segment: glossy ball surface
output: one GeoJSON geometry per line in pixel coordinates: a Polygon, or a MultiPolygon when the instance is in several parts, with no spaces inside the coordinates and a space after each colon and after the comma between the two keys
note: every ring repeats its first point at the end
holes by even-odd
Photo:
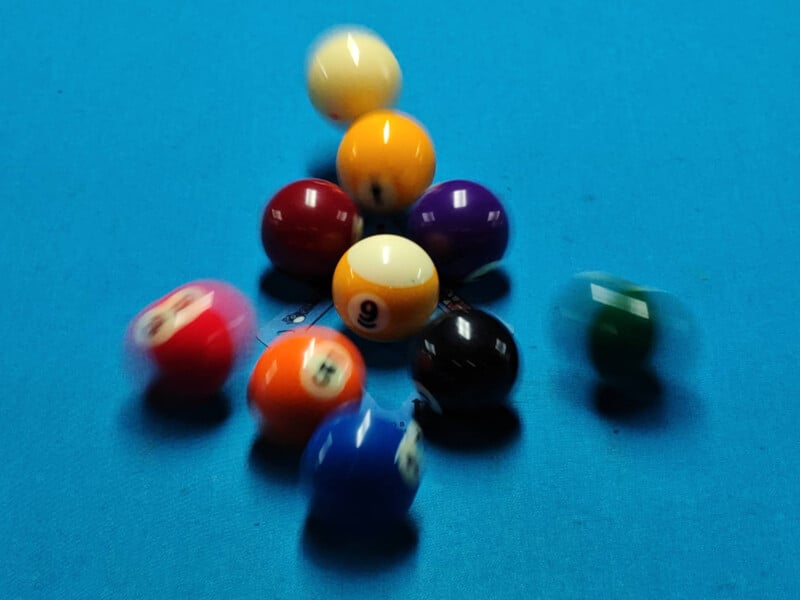
{"type": "Polygon", "coordinates": [[[367,114],[356,120],[346,132],[339,145],[336,164],[339,182],[361,208],[376,213],[397,213],[412,205],[431,183],[435,174],[436,160],[433,144],[426,130],[413,118],[397,111],[379,110],[367,114]]]}
{"type": "Polygon", "coordinates": [[[661,292],[647,289],[619,277],[604,272],[587,272],[575,276],[558,299],[556,327],[557,341],[569,357],[581,352],[587,357],[597,375],[608,382],[617,383],[638,379],[652,368],[652,361],[663,334],[668,333],[667,319],[673,323],[686,322],[677,310],[665,311],[661,309],[670,305],[668,296],[661,292]]]}
{"type": "Polygon", "coordinates": [[[513,335],[503,323],[487,313],[477,309],[445,313],[426,326],[416,341],[412,366],[412,377],[419,393],[433,411],[439,414],[451,414],[473,412],[505,403],[516,381],[519,365],[519,353],[513,335]]]}
{"type": "Polygon", "coordinates": [[[442,279],[452,282],[459,282],[476,278],[495,267],[504,255],[509,241],[509,224],[506,211],[499,199],[487,188],[477,183],[464,180],[453,180],[434,185],[425,192],[414,205],[409,213],[408,236],[426,250],[433,260],[442,279]]]}
{"type": "Polygon", "coordinates": [[[237,358],[243,355],[251,345],[255,335],[255,313],[250,303],[244,295],[232,286],[221,281],[199,280],[178,287],[147,306],[133,318],[126,334],[126,344],[131,363],[137,374],[159,385],[162,390],[176,397],[198,398],[211,396],[218,392],[225,382],[237,358]]]}
{"type": "Polygon", "coordinates": [[[267,204],[263,213],[261,227],[261,237],[264,250],[276,268],[302,278],[329,277],[344,252],[362,236],[363,222],[357,207],[346,193],[338,186],[322,179],[303,179],[289,184],[278,191],[267,204]]]}
{"type": "Polygon", "coordinates": [[[618,292],[614,292],[615,297],[610,304],[603,304],[598,307],[590,322],[587,338],[588,353],[590,360],[598,374],[605,379],[618,379],[641,373],[646,369],[656,344],[655,314],[646,292],[635,288],[624,288],[618,292]]]}
{"type": "Polygon", "coordinates": [[[260,420],[264,435],[274,442],[289,445],[301,445],[305,443],[322,420],[333,411],[346,404],[361,401],[366,377],[366,368],[360,352],[350,340],[336,330],[320,326],[314,326],[282,334],[270,343],[260,356],[252,372],[247,389],[248,401],[260,420]]]}
{"type": "Polygon", "coordinates": [[[412,241],[397,235],[382,234],[368,237],[355,244],[343,255],[334,273],[332,287],[333,303],[340,317],[350,329],[364,338],[381,341],[391,341],[406,338],[420,331],[427,322],[435,309],[439,299],[439,281],[435,266],[425,251],[412,241]]]}
{"type": "Polygon", "coordinates": [[[402,73],[398,62],[390,48],[378,35],[363,28],[350,27],[326,32],[312,49],[307,68],[307,82],[308,94],[312,104],[319,113],[334,122],[349,123],[367,112],[392,106],[400,93],[402,85],[402,73]]]}
{"type": "Polygon", "coordinates": [[[369,526],[375,524],[383,525],[403,518],[412,504],[419,487],[423,460],[422,435],[421,430],[414,420],[399,421],[372,409],[342,411],[328,418],[314,434],[304,452],[301,462],[301,474],[310,494],[310,516],[323,522],[341,526],[369,526]]]}

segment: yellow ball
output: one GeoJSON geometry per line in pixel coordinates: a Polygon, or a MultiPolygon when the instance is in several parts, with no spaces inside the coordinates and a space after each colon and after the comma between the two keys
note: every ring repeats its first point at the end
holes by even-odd
{"type": "Polygon", "coordinates": [[[402,84],[402,76],[399,64],[391,50],[381,38],[367,30],[350,28],[336,30],[324,35],[314,47],[307,67],[307,83],[310,100],[318,112],[334,121],[348,124],[369,111],[392,106],[399,95],[402,84]]]}
{"type": "Polygon", "coordinates": [[[369,211],[380,213],[400,212],[415,202],[420,195],[429,187],[435,174],[436,156],[432,141],[423,126],[411,117],[398,111],[380,110],[366,114],[351,125],[339,145],[336,163],[339,182],[359,206],[369,211]]]}
{"type": "Polygon", "coordinates": [[[439,278],[432,260],[420,246],[401,236],[385,234],[370,236],[354,244],[340,259],[333,276],[332,291],[334,306],[347,327],[364,338],[380,341],[400,340],[418,333],[426,324],[436,308],[439,298],[439,278]]]}

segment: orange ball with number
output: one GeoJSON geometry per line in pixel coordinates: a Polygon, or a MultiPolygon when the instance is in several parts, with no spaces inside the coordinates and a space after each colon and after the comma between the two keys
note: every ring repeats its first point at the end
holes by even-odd
{"type": "Polygon", "coordinates": [[[275,338],[262,353],[252,372],[247,389],[248,402],[260,420],[263,434],[270,440],[280,444],[300,446],[305,444],[321,421],[334,410],[348,403],[361,401],[366,377],[366,368],[362,355],[352,341],[336,330],[321,326],[312,326],[282,334],[275,338]]]}

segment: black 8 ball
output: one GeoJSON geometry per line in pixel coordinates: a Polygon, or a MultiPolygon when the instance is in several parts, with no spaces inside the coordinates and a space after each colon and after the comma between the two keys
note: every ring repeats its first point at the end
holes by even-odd
{"type": "Polygon", "coordinates": [[[516,380],[519,366],[518,349],[512,334],[501,321],[481,310],[473,309],[445,313],[427,325],[416,341],[412,363],[412,376],[423,403],[436,413],[441,414],[474,413],[486,408],[493,408],[506,402],[516,380]]]}

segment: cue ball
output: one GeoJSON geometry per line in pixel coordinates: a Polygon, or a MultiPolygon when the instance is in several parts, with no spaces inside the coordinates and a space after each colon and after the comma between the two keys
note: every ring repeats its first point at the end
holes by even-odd
{"type": "Polygon", "coordinates": [[[307,82],[308,94],[312,104],[319,113],[332,121],[347,124],[364,114],[371,111],[392,106],[400,94],[402,83],[402,73],[398,62],[390,48],[378,35],[363,28],[338,28],[323,35],[313,47],[307,67],[307,82]]]}
{"type": "Polygon", "coordinates": [[[348,338],[336,330],[322,326],[313,326],[278,335],[264,350],[252,371],[247,390],[247,396],[265,436],[275,442],[288,445],[304,445],[320,422],[332,411],[348,403],[358,403],[362,397],[366,376],[366,367],[360,352],[348,338]]]}
{"type": "Polygon", "coordinates": [[[341,410],[329,417],[312,436],[301,459],[301,476],[310,493],[309,515],[323,523],[341,527],[386,525],[402,519],[407,513],[419,489],[423,458],[422,433],[418,424],[412,419],[399,420],[370,408],[366,410],[341,410]]]}
{"type": "Polygon", "coordinates": [[[513,335],[505,325],[496,318],[479,309],[471,309],[445,313],[426,326],[416,341],[412,364],[412,378],[423,401],[437,414],[450,414],[474,412],[500,405],[506,402],[516,380],[519,366],[519,353],[513,335]]]}
{"type": "Polygon", "coordinates": [[[237,358],[245,354],[254,339],[255,325],[255,313],[248,299],[234,287],[224,282],[212,280],[199,280],[180,286],[147,306],[132,320],[126,335],[126,344],[131,364],[137,375],[149,379],[172,396],[186,398],[200,398],[213,396],[224,384],[237,358]]]}
{"type": "Polygon", "coordinates": [[[436,158],[432,141],[423,126],[406,114],[389,110],[380,110],[365,114],[353,123],[342,138],[338,149],[336,161],[338,181],[360,207],[370,212],[387,214],[401,212],[414,203],[431,183],[435,174],[436,158]]]}
{"type": "Polygon", "coordinates": [[[425,325],[436,308],[439,298],[439,281],[436,269],[431,259],[421,247],[406,238],[391,234],[372,235],[354,244],[341,258],[333,275],[332,290],[333,301],[337,312],[348,328],[364,338],[380,341],[394,341],[416,334],[425,325]]]}
{"type": "Polygon", "coordinates": [[[497,266],[507,248],[509,237],[509,224],[507,214],[500,200],[487,188],[477,183],[464,180],[453,180],[434,185],[425,192],[414,205],[409,213],[408,226],[408,236],[426,250],[433,260],[442,279],[455,283],[475,279],[497,266]]]}
{"type": "Polygon", "coordinates": [[[261,235],[264,250],[276,268],[302,278],[330,277],[338,261],[346,250],[362,236],[363,222],[357,207],[346,193],[338,186],[322,179],[302,179],[286,185],[275,194],[266,206],[262,216],[261,235]]]}

